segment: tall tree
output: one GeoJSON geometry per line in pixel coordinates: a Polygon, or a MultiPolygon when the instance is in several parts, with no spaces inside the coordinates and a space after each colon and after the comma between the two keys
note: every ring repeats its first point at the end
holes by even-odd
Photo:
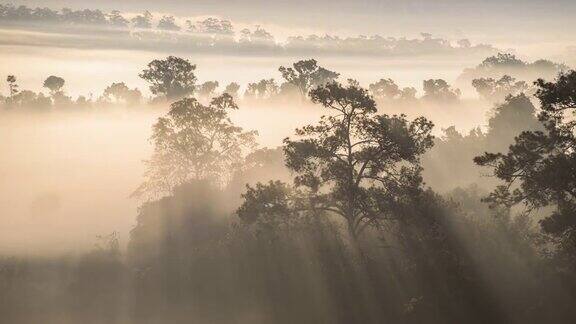
{"type": "Polygon", "coordinates": [[[172,104],[170,110],[166,116],[161,118],[154,124],[151,139],[154,149],[152,156],[147,162],[146,181],[135,191],[134,196],[148,195],[153,197],[166,194],[170,194],[175,187],[192,180],[200,180],[213,181],[220,183],[227,181],[246,153],[255,147],[256,131],[246,131],[232,123],[228,116],[228,110],[239,109],[230,95],[226,94],[213,99],[209,105],[203,105],[193,98],[184,98],[172,104]]]}
{"type": "Polygon", "coordinates": [[[17,81],[15,76],[13,75],[8,75],[6,80],[9,86],[10,95],[11,97],[15,96],[18,92],[18,84],[15,82],[17,81]]]}
{"type": "MultiPolygon", "coordinates": [[[[294,185],[300,191],[293,194],[298,198],[291,204],[295,208],[330,212],[340,216],[346,221],[351,235],[357,236],[369,225],[377,226],[383,222],[394,217],[394,210],[408,197],[416,195],[421,192],[422,180],[420,174],[419,156],[432,145],[432,123],[421,117],[411,122],[403,116],[376,115],[376,104],[367,91],[354,84],[346,86],[336,83],[330,83],[310,91],[310,97],[314,103],[318,103],[331,112],[331,116],[323,117],[318,125],[310,125],[297,130],[298,140],[286,139],[284,149],[287,167],[296,174],[294,185]]],[[[266,211],[275,208],[282,214],[287,207],[285,185],[271,182],[268,186],[260,185],[247,191],[244,204],[239,210],[239,216],[245,219],[256,219],[266,211]],[[266,196],[272,200],[266,202],[266,196]]]]}
{"type": "Polygon", "coordinates": [[[193,94],[195,89],[196,77],[194,73],[196,65],[191,64],[188,60],[173,56],[170,56],[163,60],[154,60],[148,64],[147,69],[144,69],[139,76],[150,83],[150,91],[154,94],[160,96],[164,96],[171,101],[193,94]]]}

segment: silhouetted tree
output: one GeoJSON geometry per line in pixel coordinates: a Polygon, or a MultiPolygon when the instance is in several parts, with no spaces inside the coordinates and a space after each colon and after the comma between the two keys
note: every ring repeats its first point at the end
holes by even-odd
{"type": "Polygon", "coordinates": [[[416,89],[411,87],[407,87],[400,89],[398,85],[391,79],[381,79],[377,82],[373,83],[369,85],[369,90],[371,94],[376,100],[381,101],[391,101],[395,100],[410,101],[414,101],[416,98],[416,89]]]}
{"type": "Polygon", "coordinates": [[[51,94],[53,95],[61,91],[65,83],[65,81],[63,78],[55,76],[51,75],[53,76],[49,76],[44,82],[43,85],[44,87],[49,89],[51,94]]]}
{"type": "Polygon", "coordinates": [[[244,203],[239,210],[239,216],[248,221],[256,219],[265,211],[278,209],[281,214],[285,213],[287,201],[293,201],[290,206],[311,210],[331,212],[342,217],[346,222],[351,236],[357,236],[369,225],[377,226],[383,222],[394,217],[394,208],[399,206],[404,198],[421,192],[421,181],[418,157],[433,144],[431,133],[432,123],[421,117],[412,122],[407,121],[404,116],[377,115],[375,103],[366,90],[353,84],[346,87],[336,83],[330,83],[310,91],[310,98],[335,114],[322,118],[318,125],[298,129],[296,134],[303,139],[297,140],[286,139],[284,149],[288,168],[297,174],[293,183],[299,190],[291,193],[301,200],[288,199],[286,186],[280,183],[272,183],[249,188],[244,203]],[[272,201],[265,202],[268,196],[272,201]]]}
{"type": "Polygon", "coordinates": [[[9,86],[10,97],[11,97],[15,96],[18,92],[18,84],[15,82],[17,81],[15,76],[13,75],[8,75],[6,80],[9,86]]]}
{"type": "Polygon", "coordinates": [[[52,106],[52,102],[50,98],[41,93],[36,94],[35,92],[28,90],[18,91],[14,96],[9,97],[6,102],[6,108],[21,108],[34,110],[41,111],[45,111],[52,106]]]}
{"type": "Polygon", "coordinates": [[[423,81],[424,97],[422,98],[429,100],[439,102],[454,102],[458,100],[460,95],[460,89],[452,89],[445,80],[439,79],[431,79],[423,81]]]}
{"type": "Polygon", "coordinates": [[[560,72],[567,71],[568,67],[564,64],[556,63],[546,60],[538,60],[531,63],[524,61],[509,53],[498,53],[498,54],[487,58],[480,64],[473,68],[469,68],[464,70],[459,79],[465,83],[471,82],[475,79],[492,79],[497,80],[504,75],[521,80],[531,81],[540,78],[555,78],[560,72]]]}
{"type": "Polygon", "coordinates": [[[369,85],[369,90],[372,96],[376,99],[394,99],[401,95],[401,91],[397,84],[391,79],[381,79],[377,82],[369,85]]]}
{"type": "Polygon", "coordinates": [[[129,21],[121,15],[121,13],[117,10],[112,10],[108,15],[108,20],[111,26],[121,28],[126,28],[128,25],[129,21]]]}
{"type": "Polygon", "coordinates": [[[525,91],[529,88],[525,81],[516,81],[516,79],[507,75],[505,75],[498,80],[491,78],[484,78],[474,79],[471,83],[481,97],[492,102],[499,102],[505,99],[509,95],[516,95],[525,91]]]}
{"type": "Polygon", "coordinates": [[[302,96],[307,96],[308,92],[311,88],[326,84],[333,81],[338,78],[339,74],[335,72],[326,69],[318,65],[316,60],[312,59],[307,60],[302,60],[295,63],[290,67],[287,68],[282,66],[279,69],[284,79],[298,88],[302,96]]]}
{"type": "Polygon", "coordinates": [[[518,58],[514,55],[509,53],[498,53],[497,55],[486,58],[480,65],[481,67],[486,68],[496,67],[500,66],[513,67],[521,67],[527,64],[518,58]]]}
{"type": "Polygon", "coordinates": [[[182,28],[175,24],[175,18],[172,16],[163,16],[159,21],[157,27],[157,28],[161,30],[172,31],[180,31],[181,29],[182,28]]]}
{"type": "Polygon", "coordinates": [[[152,15],[149,11],[145,11],[143,14],[139,15],[136,16],[131,19],[131,22],[134,28],[149,29],[152,27],[152,20],[153,16],[152,15]]]}
{"type": "Polygon", "coordinates": [[[105,89],[103,93],[103,97],[108,101],[112,101],[116,103],[124,103],[129,105],[133,105],[138,104],[142,100],[142,96],[141,92],[137,89],[131,89],[123,82],[119,83],[113,83],[105,89]]]}
{"type": "Polygon", "coordinates": [[[214,96],[219,85],[218,81],[208,81],[198,86],[197,93],[199,97],[204,98],[210,98],[214,96]]]}
{"type": "Polygon", "coordinates": [[[268,99],[273,97],[278,94],[279,88],[274,79],[263,79],[256,83],[249,83],[245,92],[245,97],[249,98],[258,99],[268,99]]]}
{"type": "Polygon", "coordinates": [[[189,31],[197,33],[209,34],[216,35],[225,35],[232,36],[234,33],[232,24],[229,20],[225,20],[212,17],[210,17],[203,20],[199,21],[193,24],[189,20],[189,31]]]}
{"type": "Polygon", "coordinates": [[[237,99],[239,95],[240,86],[239,84],[235,82],[232,82],[226,86],[224,92],[225,93],[229,94],[231,96],[235,99],[237,99]]]}
{"type": "Polygon", "coordinates": [[[510,146],[508,153],[487,153],[474,159],[477,164],[492,167],[497,178],[505,182],[485,199],[492,204],[509,206],[523,204],[530,210],[551,206],[556,209],[552,214],[540,221],[543,230],[557,240],[559,253],[573,272],[576,267],[576,171],[576,156],[574,151],[576,147],[575,122],[567,115],[576,109],[576,72],[572,71],[559,76],[555,82],[547,82],[541,79],[537,81],[538,90],[536,95],[542,104],[539,116],[545,131],[526,131],[517,136],[514,144],[510,146]]]}
{"type": "Polygon", "coordinates": [[[529,131],[542,130],[542,127],[537,118],[536,113],[536,109],[528,97],[524,94],[520,94],[515,96],[507,96],[503,103],[495,107],[492,112],[492,116],[488,120],[487,142],[487,147],[493,150],[503,150],[513,143],[515,137],[519,135],[524,131],[529,131]]]}
{"type": "Polygon", "coordinates": [[[151,84],[150,91],[156,95],[163,95],[169,100],[175,100],[193,94],[195,87],[196,77],[194,73],[196,66],[192,64],[187,60],[174,56],[170,56],[163,60],[154,60],[148,64],[147,69],[143,70],[139,76],[151,84]]]}
{"type": "Polygon", "coordinates": [[[230,95],[226,94],[213,99],[209,105],[203,105],[193,98],[185,98],[173,103],[166,117],[161,117],[154,125],[151,140],[155,150],[147,164],[146,181],[135,191],[134,196],[150,195],[154,196],[172,193],[172,189],[180,184],[193,180],[207,180],[222,183],[227,181],[234,169],[241,162],[243,155],[254,148],[256,132],[250,131],[246,132],[241,128],[233,124],[228,117],[228,110],[238,108],[230,95]]]}

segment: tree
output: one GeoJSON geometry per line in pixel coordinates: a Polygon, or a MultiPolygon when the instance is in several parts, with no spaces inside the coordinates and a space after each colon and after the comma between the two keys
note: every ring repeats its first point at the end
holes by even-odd
{"type": "Polygon", "coordinates": [[[121,15],[121,13],[117,10],[112,10],[108,16],[108,20],[111,25],[115,27],[124,28],[128,26],[129,21],[121,15]]]}
{"type": "Polygon", "coordinates": [[[65,83],[65,81],[63,78],[55,76],[51,75],[53,76],[49,76],[44,82],[43,85],[44,87],[49,89],[52,95],[53,95],[61,91],[65,83]]]}
{"type": "Polygon", "coordinates": [[[214,96],[215,92],[219,85],[218,81],[208,81],[206,82],[205,82],[199,86],[197,92],[199,97],[204,98],[210,98],[214,96]]]}
{"type": "Polygon", "coordinates": [[[523,67],[527,63],[519,59],[515,55],[508,53],[498,53],[497,55],[486,58],[479,66],[483,68],[504,67],[523,67]]]}
{"type": "Polygon", "coordinates": [[[161,30],[172,31],[180,31],[181,29],[175,22],[175,18],[172,16],[163,16],[159,21],[157,27],[157,28],[161,30]]]}
{"type": "Polygon", "coordinates": [[[189,30],[193,32],[200,33],[216,35],[223,35],[232,36],[234,33],[232,23],[228,20],[223,20],[216,18],[210,17],[203,20],[196,22],[195,24],[189,23],[189,30]]]}
{"type": "Polygon", "coordinates": [[[529,88],[525,81],[516,81],[516,79],[507,75],[505,75],[498,80],[491,78],[479,78],[472,81],[473,86],[481,97],[492,102],[498,102],[504,100],[509,95],[516,95],[525,91],[529,88]]]}
{"type": "Polygon", "coordinates": [[[238,94],[240,87],[240,85],[239,84],[235,82],[232,82],[226,86],[224,92],[228,94],[234,98],[238,98],[238,94]]]}
{"type": "Polygon", "coordinates": [[[416,99],[417,90],[413,87],[404,87],[402,90],[401,99],[405,101],[415,101],[416,99]]]}
{"type": "Polygon", "coordinates": [[[369,90],[372,95],[375,99],[394,99],[401,95],[402,93],[397,84],[393,80],[389,78],[390,79],[381,79],[377,82],[369,85],[369,90]]]}
{"type": "Polygon", "coordinates": [[[471,48],[472,46],[472,45],[469,39],[461,39],[457,41],[458,46],[461,48],[471,48]]]}
{"type": "Polygon", "coordinates": [[[520,94],[515,96],[508,95],[503,103],[496,106],[493,110],[492,115],[488,121],[488,127],[487,138],[490,149],[505,149],[514,142],[515,137],[524,131],[528,131],[543,130],[536,116],[536,109],[528,97],[524,94],[520,94]]]}
{"type": "Polygon", "coordinates": [[[249,98],[260,99],[269,99],[273,97],[278,94],[279,88],[274,79],[263,79],[256,83],[249,83],[245,92],[245,96],[249,98]]]}
{"type": "Polygon", "coordinates": [[[572,71],[560,75],[555,82],[547,82],[541,79],[536,82],[538,88],[536,94],[541,104],[541,111],[538,116],[545,131],[525,131],[518,135],[506,154],[500,153],[486,153],[473,159],[478,165],[491,167],[495,176],[505,183],[499,186],[485,199],[492,204],[510,206],[524,204],[528,211],[552,206],[556,210],[539,222],[544,232],[558,240],[559,251],[573,270],[576,265],[576,182],[576,134],[576,123],[569,115],[576,107],[576,72],[572,71]]]}
{"type": "Polygon", "coordinates": [[[10,97],[14,97],[18,92],[18,84],[15,82],[17,81],[15,76],[13,75],[8,75],[6,81],[7,79],[8,86],[9,84],[10,97]]]}
{"type": "Polygon", "coordinates": [[[40,111],[45,111],[52,106],[52,102],[50,98],[41,93],[35,93],[29,90],[23,90],[17,92],[13,95],[6,99],[6,108],[22,108],[35,110],[40,111]]]}
{"type": "MultiPolygon", "coordinates": [[[[317,126],[310,125],[296,130],[299,140],[285,139],[284,151],[287,167],[296,174],[294,184],[297,190],[293,192],[292,207],[315,212],[321,211],[333,213],[345,220],[350,234],[356,237],[369,225],[378,226],[387,221],[394,219],[395,211],[404,201],[421,193],[422,180],[420,174],[419,156],[432,145],[432,123],[422,117],[410,122],[403,115],[397,116],[377,115],[375,103],[366,90],[354,84],[346,86],[336,83],[330,83],[310,91],[310,98],[334,114],[323,118],[317,126]]],[[[264,212],[278,207],[279,212],[285,213],[285,186],[272,182],[267,188],[263,185],[248,189],[244,203],[239,210],[239,215],[245,219],[256,219],[264,212]],[[273,198],[266,202],[266,196],[273,198]]]]}
{"type": "Polygon", "coordinates": [[[131,89],[123,82],[119,83],[113,83],[105,89],[103,93],[103,97],[108,101],[113,101],[116,103],[125,103],[129,105],[134,105],[140,103],[142,96],[141,92],[137,89],[131,89]]]}
{"type": "Polygon", "coordinates": [[[369,85],[369,91],[374,98],[379,101],[388,101],[397,100],[408,101],[412,101],[416,99],[416,89],[411,87],[406,87],[400,90],[399,86],[391,79],[390,78],[386,79],[381,79],[378,81],[369,85]]]}
{"type": "Polygon", "coordinates": [[[425,99],[437,102],[453,102],[457,101],[460,95],[460,89],[452,89],[446,81],[441,79],[431,79],[423,81],[423,88],[425,93],[423,98],[425,99]]]}
{"type": "Polygon", "coordinates": [[[314,87],[320,86],[333,81],[339,77],[338,73],[331,71],[319,66],[316,60],[312,59],[307,60],[302,60],[294,63],[292,67],[287,68],[282,66],[279,69],[284,79],[298,88],[302,96],[307,96],[310,89],[314,87]]]}
{"type": "Polygon", "coordinates": [[[152,20],[153,16],[152,15],[149,11],[145,11],[143,14],[136,16],[135,17],[131,19],[132,24],[134,28],[149,29],[152,27],[152,20]]]}
{"type": "Polygon", "coordinates": [[[186,96],[193,94],[195,87],[196,77],[194,73],[196,66],[192,64],[187,60],[174,56],[170,56],[163,60],[154,60],[148,64],[147,69],[143,70],[139,76],[151,84],[150,90],[153,94],[165,96],[170,101],[179,99],[186,96]]]}
{"type": "Polygon", "coordinates": [[[203,105],[194,98],[185,98],[173,103],[167,115],[158,119],[154,125],[151,139],[154,149],[151,159],[147,161],[146,181],[135,191],[134,196],[148,195],[153,197],[165,194],[170,194],[176,186],[194,180],[213,181],[217,183],[225,183],[241,161],[244,154],[255,147],[256,131],[245,131],[232,123],[228,116],[229,110],[238,108],[230,95],[225,94],[213,99],[209,105],[203,105]]]}

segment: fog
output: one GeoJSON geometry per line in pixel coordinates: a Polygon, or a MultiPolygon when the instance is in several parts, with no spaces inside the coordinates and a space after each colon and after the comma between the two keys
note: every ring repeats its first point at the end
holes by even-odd
{"type": "Polygon", "coordinates": [[[576,320],[575,303],[576,245],[575,126],[573,119],[576,85],[574,50],[576,39],[558,27],[570,20],[571,1],[404,1],[266,2],[258,1],[103,1],[97,2],[53,0],[0,3],[0,323],[265,323],[572,323],[576,320]]]}

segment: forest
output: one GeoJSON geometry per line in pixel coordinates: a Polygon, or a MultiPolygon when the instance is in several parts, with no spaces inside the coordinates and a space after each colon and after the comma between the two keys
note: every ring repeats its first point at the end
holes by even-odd
{"type": "Polygon", "coordinates": [[[261,26],[235,34],[233,21],[209,17],[179,25],[173,16],[155,13],[123,14],[119,11],[36,8],[0,3],[0,33],[19,24],[28,28],[66,28],[70,33],[119,37],[142,48],[162,46],[164,41],[209,53],[231,49],[238,55],[275,55],[286,61],[271,75],[245,83],[214,80],[199,72],[206,68],[176,48],[141,65],[138,77],[145,87],[117,79],[98,92],[76,94],[74,81],[57,74],[42,76],[43,84],[32,84],[27,76],[4,71],[0,96],[0,196],[0,253],[0,323],[407,323],[576,323],[576,185],[576,71],[564,63],[546,59],[529,59],[489,45],[473,45],[465,38],[455,45],[424,32],[419,39],[373,37],[295,36],[280,44],[261,26]],[[453,56],[484,55],[475,65],[463,68],[455,80],[423,77],[418,85],[396,81],[384,71],[374,71],[374,78],[367,83],[323,63],[323,52],[343,56],[410,56],[419,51],[453,56]],[[25,204],[13,197],[27,197],[25,204]]]}

